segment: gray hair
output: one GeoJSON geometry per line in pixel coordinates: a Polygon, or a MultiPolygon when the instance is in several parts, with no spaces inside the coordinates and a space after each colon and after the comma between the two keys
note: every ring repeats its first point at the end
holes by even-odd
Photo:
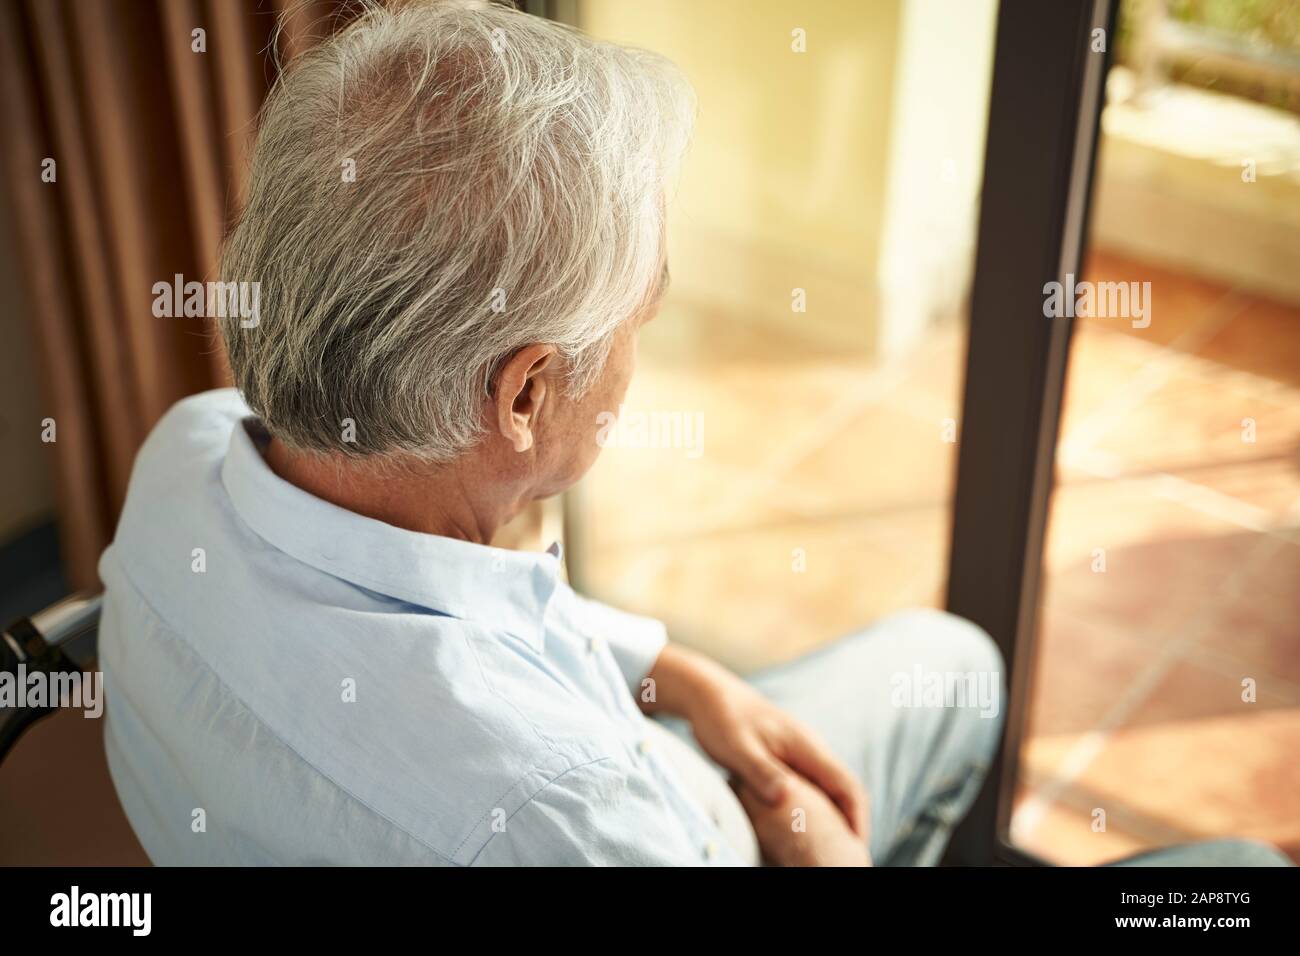
{"type": "Polygon", "coordinates": [[[579,397],[600,374],[614,329],[649,303],[662,269],[663,197],[690,135],[695,100],[675,67],[657,55],[588,38],[572,28],[481,0],[439,0],[383,7],[367,2],[357,20],[290,63],[265,101],[252,160],[248,203],[222,248],[222,278],[259,284],[258,322],[242,329],[238,316],[221,320],[220,327],[238,388],[272,433],[296,449],[362,456],[404,454],[429,462],[449,461],[480,440],[484,398],[498,366],[522,345],[553,343],[567,364],[567,391],[579,397]],[[348,419],[355,423],[354,441],[340,440],[348,419]]]}

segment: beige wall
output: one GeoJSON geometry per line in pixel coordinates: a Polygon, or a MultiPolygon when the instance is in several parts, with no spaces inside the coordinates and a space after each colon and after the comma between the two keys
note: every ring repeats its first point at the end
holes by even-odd
{"type": "Polygon", "coordinates": [[[601,38],[645,47],[667,55],[682,68],[696,89],[700,108],[696,137],[687,159],[671,219],[674,297],[749,322],[790,322],[791,288],[807,289],[808,313],[800,318],[810,336],[867,343],[874,340],[874,276],[884,211],[899,0],[830,0],[801,6],[775,0],[658,0],[647,4],[620,0],[580,0],[578,26],[601,38]],[[807,53],[792,52],[792,30],[806,32],[807,53]]]}
{"type": "Polygon", "coordinates": [[[997,12],[997,0],[906,0],[898,41],[886,205],[879,272],[881,332],[878,343],[883,358],[902,354],[915,345],[930,325],[962,315],[973,275],[980,188],[982,180],[997,12]]]}

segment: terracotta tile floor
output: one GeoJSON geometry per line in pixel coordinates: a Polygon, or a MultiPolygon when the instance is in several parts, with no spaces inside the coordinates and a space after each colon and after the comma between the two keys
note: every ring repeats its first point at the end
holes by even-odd
{"type": "Polygon", "coordinates": [[[1152,846],[1231,834],[1267,839],[1300,861],[1300,309],[1106,255],[1094,255],[1088,270],[1095,279],[1152,280],[1153,323],[1147,331],[1106,320],[1082,324],[1073,354],[1048,547],[1048,584],[1013,836],[1030,849],[1059,862],[1091,864],[1152,846]],[[1105,549],[1105,573],[1093,572],[1093,549],[1105,549]],[[1092,831],[1096,810],[1106,813],[1106,832],[1092,831]],[[1243,702],[1243,681],[1254,681],[1255,702],[1243,702]],[[1254,441],[1244,440],[1243,419],[1254,420],[1254,441]]]}
{"type": "Polygon", "coordinates": [[[607,448],[582,489],[585,586],[612,603],[660,616],[669,621],[676,639],[702,647],[738,670],[747,671],[790,658],[852,629],[890,609],[938,602],[944,578],[949,518],[947,507],[957,446],[941,439],[942,420],[956,415],[962,349],[958,329],[932,336],[908,364],[874,370],[865,358],[810,354],[806,346],[733,357],[712,343],[682,351],[654,326],[701,321],[694,316],[664,316],[643,333],[643,360],[626,402],[628,409],[697,410],[705,416],[704,454],[692,460],[682,449],[607,448]]]}
{"type": "MultiPolygon", "coordinates": [[[[1270,839],[1300,860],[1300,310],[1170,271],[1097,253],[1086,266],[1087,279],[1151,281],[1153,321],[1144,331],[1113,319],[1081,322],[1074,341],[1047,552],[1048,577],[1013,834],[1020,844],[1056,862],[1091,864],[1162,844],[1233,833],[1270,839]],[[1242,680],[1254,679],[1258,702],[1242,703],[1242,680]],[[1096,809],[1106,810],[1106,832],[1091,829],[1096,809]],[[1105,573],[1092,571],[1096,549],[1105,549],[1105,573]],[[1243,441],[1242,419],[1254,420],[1254,442],[1243,441]]],[[[893,609],[942,602],[956,445],[943,439],[943,421],[959,418],[965,331],[956,326],[933,329],[909,360],[882,367],[849,352],[819,354],[800,342],[727,326],[724,317],[666,312],[643,336],[641,367],[627,407],[704,412],[705,454],[690,459],[683,449],[608,449],[581,491],[585,584],[607,600],[668,619],[676,638],[698,646],[747,672],[797,655],[893,609]]]]}

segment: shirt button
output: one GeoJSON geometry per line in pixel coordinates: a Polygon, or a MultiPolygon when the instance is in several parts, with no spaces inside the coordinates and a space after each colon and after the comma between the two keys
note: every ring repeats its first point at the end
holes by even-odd
{"type": "Polygon", "coordinates": [[[598,653],[603,648],[604,644],[600,637],[593,637],[589,639],[588,646],[588,653],[598,653]]]}
{"type": "Polygon", "coordinates": [[[704,854],[705,858],[711,860],[717,857],[719,851],[719,847],[716,841],[710,841],[704,845],[704,854]]]}
{"type": "Polygon", "coordinates": [[[638,744],[637,748],[639,753],[643,755],[648,754],[652,749],[652,742],[648,739],[643,739],[638,744]]]}

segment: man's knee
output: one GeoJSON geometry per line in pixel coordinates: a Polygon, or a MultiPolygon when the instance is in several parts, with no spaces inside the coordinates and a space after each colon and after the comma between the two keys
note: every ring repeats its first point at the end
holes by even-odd
{"type": "Polygon", "coordinates": [[[899,612],[881,620],[873,630],[889,636],[892,652],[891,694],[897,698],[896,705],[911,708],[939,708],[950,711],[956,720],[943,722],[960,741],[959,748],[983,763],[990,759],[1000,739],[1005,705],[1006,682],[1002,655],[993,640],[979,626],[950,613],[930,608],[899,612]]]}
{"type": "Polygon", "coordinates": [[[914,658],[926,668],[937,671],[968,672],[997,674],[1000,680],[1004,672],[1003,658],[997,645],[983,629],[970,621],[942,610],[923,608],[898,612],[883,619],[878,626],[896,633],[914,658]]]}

